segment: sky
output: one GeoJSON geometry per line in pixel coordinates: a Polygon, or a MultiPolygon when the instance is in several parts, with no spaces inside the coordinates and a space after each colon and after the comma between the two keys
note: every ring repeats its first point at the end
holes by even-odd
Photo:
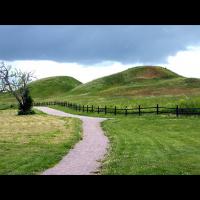
{"type": "Polygon", "coordinates": [[[24,71],[33,71],[38,79],[51,76],[65,75],[74,77],[84,83],[100,77],[108,75],[122,71],[131,67],[143,65],[157,65],[165,67],[183,76],[200,78],[200,25],[106,25],[0,25],[0,60],[14,67],[22,69],[24,71]]]}

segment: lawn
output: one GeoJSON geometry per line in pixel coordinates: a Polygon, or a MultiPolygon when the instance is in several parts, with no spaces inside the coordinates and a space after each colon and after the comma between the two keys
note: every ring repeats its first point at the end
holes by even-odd
{"type": "Polygon", "coordinates": [[[170,174],[174,175],[181,174],[200,174],[200,117],[190,116],[189,117],[181,116],[177,119],[175,115],[154,115],[156,114],[137,116],[130,116],[117,115],[117,116],[106,114],[108,115],[94,113],[78,112],[69,108],[58,106],[51,106],[54,108],[66,112],[91,116],[107,117],[111,117],[112,119],[103,122],[102,126],[110,141],[110,148],[107,156],[103,163],[101,174],[118,175],[125,174],[123,175],[134,174],[149,174],[147,175],[156,174],[170,174]]]}
{"type": "Polygon", "coordinates": [[[82,135],[81,121],[79,119],[58,117],[45,115],[40,113],[30,116],[16,116],[16,110],[0,110],[0,127],[1,125],[0,134],[0,175],[19,174],[38,174],[48,168],[52,167],[61,160],[64,155],[81,139],[82,135]]]}
{"type": "Polygon", "coordinates": [[[117,118],[103,122],[103,129],[111,142],[111,146],[109,150],[109,153],[103,163],[103,166],[101,170],[101,174],[122,175],[165,175],[169,174],[174,175],[179,175],[200,174],[200,118],[196,117],[184,117],[178,118],[167,116],[144,116],[140,117],[127,117],[117,118]]]}

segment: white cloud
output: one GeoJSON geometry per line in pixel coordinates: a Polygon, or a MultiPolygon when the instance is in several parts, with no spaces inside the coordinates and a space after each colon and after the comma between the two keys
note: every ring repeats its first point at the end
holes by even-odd
{"type": "Polygon", "coordinates": [[[200,46],[189,46],[185,51],[181,51],[177,52],[174,56],[169,56],[167,60],[167,64],[165,66],[169,69],[177,73],[186,77],[200,78],[200,46]]]}
{"type": "Polygon", "coordinates": [[[134,66],[140,65],[142,64],[135,64],[123,65],[122,63],[113,61],[107,61],[95,64],[96,65],[83,65],[76,63],[61,63],[53,61],[47,60],[17,60],[15,61],[5,61],[6,64],[11,65],[24,71],[33,71],[35,75],[38,79],[41,78],[53,76],[71,76],[79,80],[84,83],[100,77],[105,76],[122,71],[134,66]]]}

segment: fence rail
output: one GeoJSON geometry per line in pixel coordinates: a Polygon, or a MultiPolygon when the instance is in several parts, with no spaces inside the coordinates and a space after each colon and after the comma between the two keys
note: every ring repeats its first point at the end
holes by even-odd
{"type": "Polygon", "coordinates": [[[107,113],[116,115],[118,114],[122,114],[126,116],[129,115],[135,115],[150,114],[154,113],[158,115],[159,114],[174,114],[178,117],[180,115],[200,115],[200,108],[180,108],[178,105],[174,108],[169,108],[157,105],[156,106],[148,107],[142,107],[140,104],[138,107],[128,108],[129,107],[121,108],[117,108],[117,106],[111,107],[104,106],[104,107],[97,106],[91,105],[92,106],[86,105],[82,105],[69,102],[65,101],[61,102],[62,101],[53,101],[49,102],[34,102],[33,105],[36,106],[45,106],[58,105],[70,108],[80,112],[80,111],[85,112],[89,112],[103,113],[106,115],[107,113]]]}

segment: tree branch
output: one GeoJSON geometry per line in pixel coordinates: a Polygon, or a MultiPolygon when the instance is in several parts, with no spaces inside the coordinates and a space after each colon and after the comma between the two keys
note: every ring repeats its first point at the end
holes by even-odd
{"type": "Polygon", "coordinates": [[[21,70],[13,69],[12,70],[12,66],[4,66],[6,65],[2,62],[0,65],[0,92],[9,92],[13,94],[13,95],[20,104],[23,104],[24,99],[23,98],[24,91],[27,89],[28,85],[28,83],[32,81],[33,76],[32,72],[22,72],[21,70]]]}

